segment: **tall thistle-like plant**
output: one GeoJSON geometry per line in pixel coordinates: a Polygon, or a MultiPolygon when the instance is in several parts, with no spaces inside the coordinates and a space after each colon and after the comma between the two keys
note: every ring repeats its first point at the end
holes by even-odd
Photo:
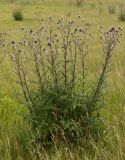
{"type": "Polygon", "coordinates": [[[120,39],[122,29],[119,27],[120,28],[111,27],[107,32],[103,31],[103,29],[101,26],[100,31],[102,35],[101,38],[103,42],[104,46],[104,50],[103,48],[104,54],[104,60],[101,71],[99,79],[97,84],[95,88],[94,89],[92,97],[92,100],[90,104],[90,109],[92,109],[96,104],[96,103],[98,100],[100,96],[102,90],[103,84],[104,83],[107,72],[107,69],[110,62],[111,56],[112,58],[112,53],[114,49],[119,41],[119,37],[120,39]]]}
{"type": "Polygon", "coordinates": [[[14,64],[15,72],[17,76],[18,82],[20,84],[26,103],[26,105],[29,109],[31,122],[33,126],[33,132],[35,135],[37,140],[46,144],[51,141],[52,142],[57,139],[62,140],[65,142],[74,143],[80,143],[80,139],[84,137],[85,140],[91,136],[94,138],[97,138],[97,134],[100,130],[100,126],[98,124],[98,115],[94,112],[100,112],[100,109],[96,107],[98,104],[97,102],[101,93],[107,70],[112,54],[112,52],[116,45],[119,40],[120,34],[121,29],[112,27],[108,32],[104,32],[101,27],[102,38],[104,41],[104,59],[102,68],[97,85],[93,84],[93,89],[86,89],[85,85],[87,83],[86,79],[85,66],[87,49],[89,44],[89,40],[91,36],[89,33],[88,28],[84,27],[84,23],[80,16],[75,20],[68,20],[60,19],[56,21],[50,16],[47,22],[42,19],[40,27],[36,30],[32,28],[27,29],[23,28],[24,34],[24,38],[21,42],[15,41],[11,41],[11,56],[12,64],[14,64]],[[94,119],[97,123],[95,125],[92,121],[94,119]]]}

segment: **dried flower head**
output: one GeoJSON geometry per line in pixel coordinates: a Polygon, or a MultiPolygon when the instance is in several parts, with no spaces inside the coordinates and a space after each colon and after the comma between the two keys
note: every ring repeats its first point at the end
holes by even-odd
{"type": "Polygon", "coordinates": [[[12,39],[11,44],[14,45],[15,43],[14,39],[13,41],[12,39]]]}
{"type": "Polygon", "coordinates": [[[112,51],[115,47],[118,42],[120,42],[121,32],[122,31],[121,27],[116,28],[114,27],[110,27],[106,33],[103,29],[103,26],[102,28],[101,26],[100,31],[102,35],[100,38],[102,39],[105,45],[104,44],[105,48],[105,52],[110,51],[112,51]]]}

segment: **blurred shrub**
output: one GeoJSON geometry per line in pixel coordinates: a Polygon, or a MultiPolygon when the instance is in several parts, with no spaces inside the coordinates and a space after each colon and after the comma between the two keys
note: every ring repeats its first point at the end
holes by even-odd
{"type": "Polygon", "coordinates": [[[125,2],[123,1],[121,1],[119,8],[120,9],[119,20],[121,21],[125,21],[125,2]]]}
{"type": "Polygon", "coordinates": [[[28,5],[29,4],[33,2],[31,0],[31,2],[28,0],[20,0],[20,4],[24,5],[28,5]]]}
{"type": "Polygon", "coordinates": [[[90,5],[91,9],[95,9],[96,8],[96,4],[95,3],[91,3],[90,5]]]}
{"type": "Polygon", "coordinates": [[[119,16],[119,20],[121,21],[125,21],[125,12],[122,11],[119,16]]]}
{"type": "Polygon", "coordinates": [[[13,17],[15,21],[23,21],[24,18],[22,12],[19,10],[14,10],[13,13],[13,17]]]}
{"type": "Polygon", "coordinates": [[[81,6],[83,5],[84,0],[76,0],[76,6],[80,7],[81,6]]]}
{"type": "Polygon", "coordinates": [[[116,10],[115,6],[114,5],[110,5],[108,8],[109,14],[115,14],[116,10]]]}

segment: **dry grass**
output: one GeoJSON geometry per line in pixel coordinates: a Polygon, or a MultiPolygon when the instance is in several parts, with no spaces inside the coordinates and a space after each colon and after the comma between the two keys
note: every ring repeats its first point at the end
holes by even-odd
{"type": "MultiPolygon", "coordinates": [[[[27,4],[29,5],[21,5],[24,15],[24,22],[15,22],[11,16],[13,11],[19,4],[9,4],[5,3],[0,5],[0,30],[8,32],[11,39],[21,39],[18,35],[22,35],[19,32],[19,28],[25,26],[38,26],[39,22],[42,17],[47,17],[51,15],[55,17],[64,17],[69,9],[69,7],[72,13],[71,18],[77,15],[81,15],[84,19],[85,25],[90,27],[90,31],[94,34],[95,39],[91,43],[88,54],[88,65],[87,69],[91,76],[88,79],[92,80],[98,72],[98,66],[101,61],[101,47],[99,39],[99,35],[97,31],[100,25],[104,25],[104,27],[109,28],[109,26],[122,26],[123,30],[123,34],[121,42],[118,46],[113,56],[113,60],[110,67],[111,71],[110,75],[107,80],[106,88],[106,92],[104,96],[107,105],[106,109],[102,113],[105,119],[105,123],[107,127],[106,132],[107,133],[105,138],[106,146],[103,140],[96,144],[91,140],[92,147],[95,149],[94,160],[104,159],[105,160],[125,160],[125,120],[124,116],[125,112],[124,96],[125,90],[125,56],[124,52],[125,44],[124,45],[125,37],[125,33],[124,22],[119,22],[118,17],[120,0],[116,0],[113,2],[117,5],[116,14],[109,15],[108,11],[108,7],[111,1],[107,0],[103,1],[102,10],[100,15],[99,5],[98,1],[90,0],[89,2],[85,0],[85,6],[81,8],[70,5],[65,1],[54,0],[50,1],[42,2],[42,5],[35,4],[35,5],[27,4]],[[95,8],[92,9],[90,5],[95,3],[95,8]]],[[[0,75],[1,79],[0,84],[1,91],[0,108],[0,154],[1,160],[16,160],[31,159],[35,160],[39,159],[66,160],[72,159],[73,160],[79,160],[83,159],[88,160],[92,160],[91,155],[86,152],[83,147],[81,156],[80,152],[80,148],[76,148],[71,152],[64,146],[57,148],[55,153],[48,153],[44,150],[39,150],[39,146],[37,146],[37,157],[34,150],[24,151],[25,146],[28,142],[26,141],[29,128],[19,112],[27,113],[22,106],[16,103],[16,99],[21,99],[17,92],[18,88],[15,87],[14,82],[14,78],[10,66],[9,62],[5,59],[1,66],[0,75]]]]}

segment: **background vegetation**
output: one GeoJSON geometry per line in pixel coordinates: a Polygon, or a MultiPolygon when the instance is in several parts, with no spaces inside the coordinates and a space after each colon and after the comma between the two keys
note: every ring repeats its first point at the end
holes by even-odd
{"type": "MultiPolygon", "coordinates": [[[[103,98],[105,109],[103,109],[101,114],[105,125],[105,136],[97,142],[92,139],[88,141],[89,147],[91,146],[90,153],[87,148],[85,148],[78,146],[71,149],[66,145],[62,144],[55,145],[53,149],[47,150],[38,144],[31,145],[34,141],[35,137],[31,132],[31,125],[27,121],[28,110],[23,102],[23,98],[20,87],[15,84],[16,78],[8,58],[4,58],[3,62],[0,65],[0,114],[0,156],[2,160],[33,159],[52,159],[56,160],[71,159],[86,159],[84,160],[94,159],[125,160],[125,130],[124,117],[125,111],[124,107],[125,79],[124,80],[125,72],[124,68],[125,62],[124,45],[125,37],[125,33],[124,22],[119,18],[121,14],[124,16],[124,9],[125,5],[123,0],[106,0],[102,1],[96,0],[84,0],[83,5],[77,6],[75,2],[62,0],[41,0],[37,1],[29,0],[22,0],[18,1],[14,0],[0,0],[0,32],[7,32],[8,41],[19,40],[22,38],[22,33],[19,28],[26,27],[30,27],[37,28],[42,18],[46,19],[50,16],[57,18],[61,17],[71,19],[80,15],[84,21],[84,26],[89,28],[89,32],[94,36],[94,40],[90,40],[90,45],[88,49],[88,54],[86,59],[87,65],[86,71],[89,76],[88,80],[91,84],[97,77],[97,73],[100,73],[99,67],[103,60],[102,51],[102,46],[100,38],[100,34],[98,31],[101,25],[108,30],[109,26],[121,26],[123,30],[120,44],[117,46],[112,58],[109,75],[106,82],[103,94],[103,98]],[[15,9],[19,9],[22,13],[24,17],[24,21],[14,21],[12,14],[15,9]],[[115,10],[112,15],[111,6],[115,7],[115,10]]],[[[3,56],[1,51],[1,60],[3,56]]]]}

